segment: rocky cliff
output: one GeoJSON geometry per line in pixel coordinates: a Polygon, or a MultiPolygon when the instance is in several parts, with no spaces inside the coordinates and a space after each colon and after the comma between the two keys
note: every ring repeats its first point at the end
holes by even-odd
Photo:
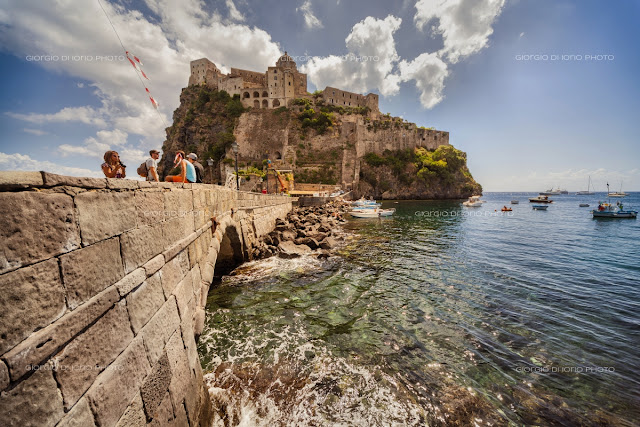
{"type": "Polygon", "coordinates": [[[165,176],[171,167],[175,151],[180,150],[197,153],[205,167],[207,158],[213,158],[215,166],[207,169],[206,181],[220,182],[234,162],[230,147],[234,140],[239,144],[238,162],[241,169],[254,167],[262,171],[265,159],[270,159],[277,169],[292,169],[297,183],[321,183],[341,186],[357,193],[387,198],[463,198],[480,191],[482,187],[473,180],[466,166],[466,155],[450,146],[448,132],[424,128],[389,115],[372,115],[367,107],[345,107],[324,104],[321,99],[312,95],[294,100],[289,106],[276,109],[244,109],[238,96],[232,97],[225,92],[202,86],[189,86],[181,93],[181,103],[174,113],[174,125],[168,128],[160,170],[165,176]]]}

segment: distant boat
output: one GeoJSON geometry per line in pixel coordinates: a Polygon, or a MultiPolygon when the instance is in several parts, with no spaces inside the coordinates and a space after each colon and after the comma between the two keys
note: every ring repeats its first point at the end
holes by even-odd
{"type": "MultiPolygon", "coordinates": [[[[622,189],[622,184],[621,182],[620,191],[618,192],[613,192],[613,193],[608,191],[608,196],[611,197],[615,197],[620,198],[628,196],[628,194],[623,192],[622,189]]],[[[607,188],[609,188],[608,182],[607,184],[607,188]]]]}
{"type": "Polygon", "coordinates": [[[534,205],[531,207],[535,210],[544,210],[546,211],[548,207],[548,205],[534,205]]]}
{"type": "Polygon", "coordinates": [[[546,195],[541,195],[531,198],[529,198],[530,203],[553,203],[553,201],[546,195]]]}
{"type": "Polygon", "coordinates": [[[376,208],[374,209],[370,209],[354,210],[350,212],[351,216],[358,218],[375,218],[392,216],[396,210],[395,208],[387,209],[380,209],[376,208]]]}
{"type": "Polygon", "coordinates": [[[559,194],[569,194],[569,192],[565,189],[559,189],[557,190],[559,194]]]}
{"type": "MultiPolygon", "coordinates": [[[[557,195],[561,194],[561,190],[553,190],[553,186],[551,189],[547,190],[544,192],[540,192],[539,195],[547,195],[545,196],[552,195],[557,195]]],[[[564,191],[566,191],[565,189],[564,191]]]]}
{"type": "Polygon", "coordinates": [[[588,189],[585,191],[580,191],[576,192],[576,195],[592,195],[596,194],[592,191],[591,190],[591,180],[589,175],[588,182],[588,189]]]}
{"type": "Polygon", "coordinates": [[[514,204],[519,204],[519,200],[514,199],[509,203],[514,204]]]}
{"type": "Polygon", "coordinates": [[[588,207],[591,206],[587,203],[581,203],[580,202],[579,207],[588,207]]]}
{"type": "Polygon", "coordinates": [[[476,196],[472,196],[466,201],[462,204],[466,207],[481,207],[484,202],[485,201],[480,200],[481,196],[477,195],[476,196]]]}
{"type": "Polygon", "coordinates": [[[500,210],[503,212],[508,212],[512,211],[512,208],[507,208],[509,207],[505,206],[500,210]]]}

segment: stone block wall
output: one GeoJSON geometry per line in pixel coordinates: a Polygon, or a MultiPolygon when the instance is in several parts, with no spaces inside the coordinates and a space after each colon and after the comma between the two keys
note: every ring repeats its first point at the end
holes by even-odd
{"type": "Polygon", "coordinates": [[[3,426],[185,426],[208,425],[211,408],[194,339],[202,330],[205,318],[204,307],[221,245],[230,229],[235,231],[241,258],[248,256],[256,239],[272,230],[276,220],[291,210],[291,198],[232,191],[222,187],[202,184],[149,183],[130,180],[75,178],[40,172],[0,172],[0,237],[3,243],[0,255],[0,419],[3,426]]]}

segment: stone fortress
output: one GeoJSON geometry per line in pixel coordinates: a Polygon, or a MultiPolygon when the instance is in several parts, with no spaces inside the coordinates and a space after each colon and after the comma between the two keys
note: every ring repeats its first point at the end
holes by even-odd
{"type": "MultiPolygon", "coordinates": [[[[190,62],[191,74],[188,82],[189,86],[204,84],[220,90],[224,90],[232,96],[236,94],[240,95],[243,106],[256,108],[273,109],[289,105],[294,99],[308,97],[307,86],[307,75],[298,71],[297,66],[293,59],[286,52],[277,61],[275,67],[268,67],[267,71],[263,73],[254,71],[232,68],[230,74],[223,74],[212,61],[206,58],[195,60],[190,62]]],[[[379,114],[378,101],[378,95],[371,93],[364,95],[341,90],[333,87],[326,87],[322,92],[321,98],[328,104],[349,107],[368,107],[374,115],[379,114]]]]}

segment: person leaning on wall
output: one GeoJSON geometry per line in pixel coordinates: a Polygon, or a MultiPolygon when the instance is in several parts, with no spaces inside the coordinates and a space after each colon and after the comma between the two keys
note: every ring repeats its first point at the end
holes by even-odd
{"type": "Polygon", "coordinates": [[[194,153],[189,153],[187,156],[187,160],[191,163],[192,163],[195,168],[196,172],[196,181],[197,183],[201,183],[203,182],[204,174],[204,166],[197,161],[198,156],[194,153]]]}
{"type": "Polygon", "coordinates": [[[104,174],[107,178],[126,178],[126,166],[120,162],[119,154],[115,151],[107,151],[104,155],[104,162],[101,166],[102,170],[104,174]]]}
{"type": "Polygon", "coordinates": [[[180,175],[171,175],[166,177],[166,181],[169,182],[196,183],[196,174],[195,167],[189,161],[185,160],[185,155],[184,151],[177,151],[174,161],[174,167],[180,166],[180,175]]]}
{"type": "Polygon", "coordinates": [[[146,180],[148,181],[159,182],[159,177],[157,171],[157,163],[160,155],[158,150],[152,150],[148,153],[150,154],[150,158],[146,160],[147,175],[146,180]]]}

